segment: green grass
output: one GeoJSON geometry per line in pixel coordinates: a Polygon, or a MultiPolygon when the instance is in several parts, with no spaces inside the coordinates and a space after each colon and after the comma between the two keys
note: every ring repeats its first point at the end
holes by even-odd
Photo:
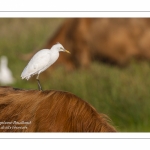
{"type": "MultiPolygon", "coordinates": [[[[95,62],[92,63],[89,69],[83,69],[77,70],[70,72],[65,71],[64,67],[59,67],[51,72],[47,78],[41,81],[44,89],[51,89],[68,91],[78,96],[88,102],[96,108],[98,112],[104,113],[108,115],[111,119],[113,123],[117,128],[121,132],[150,132],[150,77],[150,66],[148,61],[140,62],[132,61],[130,65],[124,68],[120,68],[106,64],[95,62]]],[[[26,89],[37,89],[37,84],[34,79],[29,81],[21,80],[20,75],[27,62],[21,60],[20,55],[21,54],[29,53],[30,52],[41,47],[45,42],[55,31],[58,26],[59,26],[63,19],[50,19],[46,18],[42,19],[10,19],[0,19],[0,55],[4,55],[8,56],[9,60],[9,66],[13,72],[16,82],[11,86],[26,89]]]]}

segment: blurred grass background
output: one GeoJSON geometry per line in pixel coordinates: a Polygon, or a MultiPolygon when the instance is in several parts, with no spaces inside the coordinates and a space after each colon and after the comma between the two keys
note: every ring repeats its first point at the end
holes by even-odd
{"type": "MultiPolygon", "coordinates": [[[[70,72],[68,72],[61,66],[51,72],[46,80],[41,81],[42,85],[44,89],[51,89],[68,91],[76,95],[85,100],[95,107],[98,112],[107,114],[111,119],[114,125],[118,131],[123,132],[150,132],[150,77],[149,79],[150,72],[150,67],[149,62],[144,61],[140,62],[132,61],[132,63],[125,68],[121,68],[102,63],[99,63],[95,61],[91,65],[89,69],[80,69],[70,72]]],[[[37,89],[37,82],[33,80],[26,81],[21,79],[20,76],[27,62],[21,59],[21,54],[26,54],[33,51],[41,48],[45,43],[48,38],[52,36],[64,19],[46,18],[4,18],[0,18],[0,56],[4,55],[8,57],[9,63],[8,65],[11,70],[16,81],[12,86],[17,88],[28,89],[37,89]]],[[[67,47],[63,46],[67,49],[67,47]]]]}

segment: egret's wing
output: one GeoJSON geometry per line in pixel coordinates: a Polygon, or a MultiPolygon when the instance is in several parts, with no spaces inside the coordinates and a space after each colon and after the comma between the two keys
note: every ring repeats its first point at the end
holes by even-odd
{"type": "Polygon", "coordinates": [[[49,63],[51,59],[51,54],[49,50],[42,50],[38,52],[32,57],[32,58],[29,62],[27,66],[25,67],[24,71],[23,71],[21,76],[27,76],[31,75],[29,76],[36,74],[40,71],[41,72],[48,68],[49,67],[49,63]]]}
{"type": "Polygon", "coordinates": [[[50,51],[49,50],[45,51],[44,50],[42,51],[38,51],[40,52],[33,56],[33,57],[29,63],[27,67],[28,68],[28,72],[31,73],[35,73],[39,71],[44,69],[44,68],[48,66],[49,62],[51,59],[50,51]]]}

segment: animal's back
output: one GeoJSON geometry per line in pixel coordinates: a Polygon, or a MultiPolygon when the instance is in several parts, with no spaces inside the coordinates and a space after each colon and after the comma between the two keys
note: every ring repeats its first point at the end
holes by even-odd
{"type": "MultiPolygon", "coordinates": [[[[12,122],[11,126],[10,124],[11,129],[4,129],[0,128],[0,132],[114,132],[117,130],[108,123],[108,118],[105,114],[100,114],[89,104],[85,101],[81,99],[73,94],[67,92],[50,90],[45,91],[29,90],[22,90],[5,87],[6,88],[0,87],[0,118],[1,128],[3,122],[12,122]],[[14,120],[20,123],[23,121],[30,124],[13,124],[14,120]],[[12,129],[13,126],[20,127],[19,129],[12,129]]],[[[6,127],[6,123],[4,126],[6,127]]]]}

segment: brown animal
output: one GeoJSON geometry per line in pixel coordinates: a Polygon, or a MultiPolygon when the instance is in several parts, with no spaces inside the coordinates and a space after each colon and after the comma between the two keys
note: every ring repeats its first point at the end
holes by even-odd
{"type": "Polygon", "coordinates": [[[0,132],[114,132],[117,130],[108,123],[108,118],[105,114],[100,114],[89,104],[78,97],[72,94],[67,92],[50,90],[45,91],[29,90],[22,90],[9,87],[0,87],[0,132]]]}
{"type": "Polygon", "coordinates": [[[57,61],[51,68],[62,64],[68,69],[88,67],[92,61],[101,61],[113,64],[116,64],[120,66],[124,66],[128,64],[132,59],[145,59],[150,60],[150,41],[149,43],[150,35],[150,18],[73,18],[71,19],[66,19],[62,25],[55,33],[52,37],[50,37],[46,43],[41,49],[46,48],[51,48],[51,46],[57,42],[60,42],[67,50],[71,51],[71,55],[61,55],[57,61]]]}

